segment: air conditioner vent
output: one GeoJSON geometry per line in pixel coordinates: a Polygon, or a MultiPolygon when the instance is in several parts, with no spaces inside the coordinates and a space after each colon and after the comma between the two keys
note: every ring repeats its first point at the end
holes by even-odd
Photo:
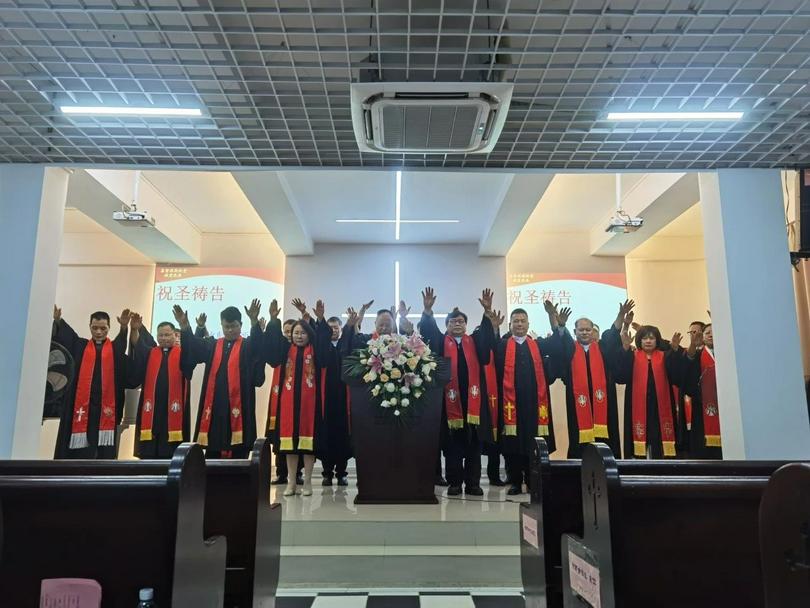
{"type": "Polygon", "coordinates": [[[415,153],[423,154],[440,153],[485,153],[491,151],[502,129],[511,97],[512,85],[496,83],[436,83],[429,85],[422,83],[368,83],[352,85],[352,113],[355,134],[360,150],[372,152],[415,153]]]}

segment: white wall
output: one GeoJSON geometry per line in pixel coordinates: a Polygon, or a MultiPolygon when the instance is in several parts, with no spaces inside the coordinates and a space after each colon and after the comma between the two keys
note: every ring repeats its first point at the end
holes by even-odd
{"type": "MultiPolygon", "coordinates": [[[[478,317],[481,310],[478,300],[484,287],[495,291],[495,309],[506,310],[506,266],[504,257],[478,257],[476,245],[444,245],[422,246],[398,245],[337,245],[317,244],[313,256],[288,256],[285,278],[286,308],[293,297],[300,297],[311,307],[319,297],[325,301],[328,315],[340,315],[350,306],[357,308],[363,303],[374,298],[374,310],[395,304],[395,286],[394,273],[395,261],[400,261],[400,296],[412,309],[412,314],[422,313],[421,293],[425,286],[433,286],[437,295],[435,313],[449,312],[456,305],[474,319],[478,317]]],[[[366,321],[363,329],[370,330],[370,323],[366,321]]]]}

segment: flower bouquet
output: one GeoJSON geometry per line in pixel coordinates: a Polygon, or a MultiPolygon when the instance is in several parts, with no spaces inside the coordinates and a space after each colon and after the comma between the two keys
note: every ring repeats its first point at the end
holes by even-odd
{"type": "Polygon", "coordinates": [[[346,375],[359,380],[368,387],[372,403],[390,412],[396,417],[407,416],[419,403],[427,388],[433,385],[435,381],[434,373],[437,367],[436,359],[429,347],[417,332],[408,337],[396,334],[379,336],[368,341],[366,348],[357,350],[344,359],[346,375]]]}

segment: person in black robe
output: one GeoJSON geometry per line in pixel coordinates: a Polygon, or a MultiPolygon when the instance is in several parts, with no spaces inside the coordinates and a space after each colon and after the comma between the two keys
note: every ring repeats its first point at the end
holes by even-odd
{"type": "Polygon", "coordinates": [[[205,368],[194,439],[205,446],[207,458],[246,458],[252,448],[256,438],[255,387],[258,380],[264,377],[264,338],[259,323],[260,302],[254,298],[249,308],[244,307],[251,324],[250,335],[246,338],[241,337],[242,319],[240,311],[232,306],[225,308],[220,315],[223,337],[218,339],[210,337],[201,338],[192,333],[187,314],[178,304],[173,309],[176,320],[180,326],[182,339],[181,362],[182,369],[192,369],[203,362],[205,368]],[[238,369],[240,388],[241,410],[236,409],[231,402],[228,375],[230,356],[234,347],[241,338],[238,369]],[[215,378],[209,377],[218,342],[221,344],[221,361],[215,378]],[[241,417],[241,437],[232,438],[232,417],[241,417]],[[210,412],[205,405],[208,384],[215,381],[210,412]],[[209,432],[200,437],[204,415],[209,432]]]}
{"type": "MultiPolygon", "coordinates": [[[[486,467],[487,475],[490,485],[496,487],[502,487],[507,484],[501,477],[501,452],[497,435],[498,431],[498,419],[497,412],[498,406],[496,402],[495,407],[496,411],[494,416],[489,417],[493,426],[493,433],[491,437],[487,437],[486,441],[482,444],[482,453],[487,456],[487,463],[486,467]]],[[[489,318],[493,329],[493,339],[491,347],[490,360],[491,364],[494,365],[496,355],[495,350],[500,341],[500,328],[506,318],[498,311],[493,311],[489,318]]],[[[497,402],[498,387],[494,386],[494,391],[487,385],[487,389],[490,394],[494,393],[494,397],[497,402]]],[[[495,384],[497,384],[497,373],[496,378],[495,384]]]]}
{"type": "Polygon", "coordinates": [[[110,318],[107,312],[97,311],[91,315],[89,324],[91,340],[80,337],[61,316],[61,309],[54,305],[52,339],[70,352],[75,362],[76,375],[65,401],[65,405],[61,413],[54,458],[59,459],[117,459],[120,434],[117,429],[123,417],[125,392],[127,381],[127,329],[131,312],[126,308],[118,319],[121,331],[112,342],[114,371],[115,423],[114,438],[108,444],[99,445],[99,430],[102,411],[102,350],[107,340],[110,327],[110,318]],[[95,361],[89,393],[88,412],[82,407],[75,408],[76,392],[82,372],[82,364],[85,351],[91,341],[95,346],[95,361]],[[70,448],[74,417],[83,415],[87,417],[86,446],[70,448]]]}
{"type": "MultiPolygon", "coordinates": [[[[688,448],[690,457],[700,459],[722,459],[722,446],[707,446],[704,418],[704,409],[706,405],[703,400],[703,380],[707,372],[702,363],[702,359],[706,354],[714,361],[713,332],[713,324],[703,324],[703,330],[699,336],[692,334],[690,327],[690,345],[684,356],[682,372],[682,392],[688,395],[692,402],[692,417],[688,448]]],[[[714,409],[709,409],[707,415],[719,416],[719,409],[715,400],[714,409]]],[[[714,400],[717,397],[715,383],[714,400]]]]}
{"type": "Polygon", "coordinates": [[[169,439],[169,410],[176,405],[169,403],[169,377],[170,357],[174,349],[179,349],[176,338],[176,329],[173,323],[165,321],[157,325],[157,342],[143,326],[140,315],[133,314],[130,323],[129,386],[133,388],[142,386],[136,418],[134,449],[134,457],[142,459],[170,459],[179,444],[190,440],[190,382],[193,372],[193,366],[186,360],[187,368],[182,367],[182,355],[178,363],[183,379],[182,428],[182,437],[169,439]],[[161,364],[155,379],[154,396],[154,403],[149,404],[152,409],[151,439],[141,439],[145,391],[143,385],[147,377],[148,362],[154,349],[158,349],[161,354],[161,364]]]}
{"type": "MultiPolygon", "coordinates": [[[[537,402],[538,389],[533,360],[528,341],[533,339],[530,335],[528,313],[522,308],[512,310],[510,317],[510,333],[498,343],[496,351],[496,364],[498,377],[500,406],[499,439],[502,452],[505,456],[508,479],[511,487],[507,492],[511,496],[522,493],[522,484],[530,485],[530,459],[540,420],[539,413],[540,406],[537,402]],[[504,389],[505,362],[509,341],[515,342],[515,368],[514,372],[516,427],[514,435],[506,427],[504,408],[513,405],[505,402],[504,389]]],[[[546,384],[550,385],[555,379],[552,360],[558,353],[560,341],[552,337],[534,340],[539,348],[546,384]]],[[[556,450],[550,398],[546,404],[548,419],[548,433],[545,437],[551,454],[556,450]]],[[[553,333],[565,330],[558,327],[556,315],[548,314],[553,333]]]]}
{"type": "MultiPolygon", "coordinates": [[[[681,378],[676,379],[676,410],[677,414],[676,429],[676,448],[680,458],[692,458],[690,447],[691,441],[692,414],[691,409],[694,405],[692,398],[685,390],[686,376],[682,374],[681,378]]],[[[689,327],[688,333],[690,344],[694,343],[696,350],[696,356],[700,356],[703,346],[703,331],[706,325],[701,321],[693,321],[689,327]]],[[[689,366],[685,361],[683,367],[685,375],[689,366]]]]}
{"type": "Polygon", "coordinates": [[[285,497],[299,493],[309,497],[312,493],[311,478],[316,456],[323,458],[328,449],[321,388],[321,370],[325,369],[330,345],[331,331],[324,318],[324,304],[319,299],[314,310],[317,321],[313,324],[306,311],[306,306],[297,297],[292,303],[304,316],[293,325],[291,342],[284,337],[278,317],[280,311],[277,301],[273,300],[270,307],[270,320],[265,331],[265,360],[273,367],[288,361],[291,347],[296,346],[295,359],[285,364],[285,373],[282,382],[280,400],[277,416],[276,435],[279,439],[279,454],[287,459],[287,471],[296,466],[300,456],[303,456],[304,466],[303,487],[298,491],[295,483],[288,483],[284,492],[285,497]],[[303,393],[304,387],[311,381],[314,385],[314,403],[312,436],[305,446],[300,433],[301,429],[303,393]],[[283,403],[285,391],[293,391],[293,400],[290,443],[285,447],[282,434],[285,424],[283,403]],[[304,377],[306,365],[304,358],[307,346],[313,346],[312,379],[304,377]],[[286,366],[294,363],[294,375],[286,366]]]}
{"type": "MultiPolygon", "coordinates": [[[[610,362],[611,352],[604,352],[604,344],[600,344],[592,320],[583,317],[576,320],[574,324],[575,341],[567,331],[562,334],[556,332],[552,335],[562,343],[559,348],[560,356],[559,368],[560,378],[566,386],[566,403],[568,438],[568,446],[567,459],[581,459],[582,449],[589,440],[582,442],[577,414],[578,408],[589,407],[591,411],[591,420],[596,426],[594,401],[600,397],[606,400],[607,426],[607,437],[602,437],[593,429],[595,435],[592,440],[606,443],[611,449],[616,459],[621,458],[621,444],[616,386],[611,373],[610,362]],[[585,400],[574,395],[574,357],[579,347],[583,348],[588,391],[585,400]],[[597,348],[600,352],[604,369],[604,389],[594,389],[592,366],[592,352],[597,348]]],[[[559,325],[564,325],[570,311],[566,309],[560,312],[559,325]]],[[[626,302],[624,306],[629,306],[632,310],[632,302],[626,302]]],[[[624,319],[624,313],[620,311],[620,317],[624,319]]]]}
{"type": "Polygon", "coordinates": [[[324,391],[327,428],[327,447],[323,461],[323,486],[331,486],[335,477],[339,486],[348,486],[347,473],[348,461],[352,455],[350,433],[347,386],[341,379],[342,365],[342,358],[339,347],[339,342],[342,331],[342,324],[339,318],[333,316],[326,321],[331,331],[331,335],[326,357],[325,387],[324,391]]]}
{"type": "Polygon", "coordinates": [[[483,491],[480,486],[481,468],[481,445],[491,437],[492,427],[486,400],[487,391],[484,367],[489,361],[493,343],[494,331],[490,319],[492,312],[492,292],[488,289],[483,292],[480,302],[485,310],[481,324],[472,334],[475,362],[468,361],[462,342],[467,334],[467,316],[456,307],[445,319],[446,333],[440,331],[433,316],[433,307],[436,297],[432,288],[428,286],[422,293],[424,307],[419,327],[421,333],[433,352],[440,356],[449,357],[447,337],[451,339],[456,358],[457,378],[451,378],[451,384],[457,384],[457,391],[453,388],[444,391],[441,437],[445,455],[449,496],[461,495],[463,481],[465,494],[482,497],[483,491]],[[477,389],[480,411],[477,422],[471,422],[468,418],[470,385],[477,389]],[[461,419],[455,419],[450,416],[451,399],[459,400],[461,419]],[[469,370],[472,363],[479,369],[477,378],[471,378],[469,370]]]}
{"type": "MultiPolygon", "coordinates": [[[[601,343],[606,351],[610,353],[610,365],[616,384],[625,384],[624,425],[624,457],[629,458],[645,458],[634,454],[634,442],[632,409],[633,399],[634,367],[636,351],[643,351],[648,357],[648,377],[646,391],[646,447],[647,457],[654,459],[664,458],[665,452],[662,436],[657,393],[651,358],[653,352],[659,350],[664,352],[664,361],[668,384],[665,389],[670,401],[669,407],[673,426],[671,436],[674,443],[676,414],[672,392],[671,382],[682,374],[680,346],[681,334],[676,332],[668,343],[661,338],[660,331],[654,326],[645,325],[639,328],[633,340],[628,330],[632,322],[632,310],[625,318],[621,330],[617,329],[616,323],[603,334],[601,343]],[[634,341],[636,349],[632,348],[634,341]]],[[[675,455],[673,442],[673,451],[668,457],[675,455]]]]}

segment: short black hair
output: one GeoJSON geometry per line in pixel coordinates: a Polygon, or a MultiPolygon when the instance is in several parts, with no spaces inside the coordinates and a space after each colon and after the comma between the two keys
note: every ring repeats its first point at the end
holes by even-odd
{"type": "Polygon", "coordinates": [[[230,322],[237,321],[241,323],[242,321],[242,317],[239,309],[233,306],[229,306],[222,310],[220,316],[221,321],[230,322]]]}
{"type": "Polygon", "coordinates": [[[519,314],[523,314],[527,316],[528,318],[528,314],[526,310],[522,308],[517,308],[513,310],[512,310],[510,314],[510,321],[514,315],[519,314]]]}
{"type": "Polygon", "coordinates": [[[342,322],[340,318],[336,316],[332,316],[327,319],[327,323],[336,322],[337,322],[339,326],[342,326],[342,322]]]}
{"type": "Polygon", "coordinates": [[[706,323],[705,325],[704,323],[703,331],[704,331],[708,328],[712,327],[712,323],[706,323]]]}
{"type": "Polygon", "coordinates": [[[285,320],[282,325],[282,327],[289,325],[293,325],[296,323],[296,319],[291,318],[286,320],[285,320]]]}
{"type": "Polygon", "coordinates": [[[168,321],[165,321],[158,324],[157,329],[158,331],[162,327],[168,326],[169,328],[170,326],[173,331],[177,331],[177,329],[174,325],[174,324],[168,321]]]}
{"type": "Polygon", "coordinates": [[[300,325],[304,330],[307,334],[309,338],[309,343],[314,345],[316,339],[316,335],[314,330],[311,324],[307,321],[303,319],[299,319],[294,322],[291,333],[295,330],[295,327],[300,325]]]}
{"type": "Polygon", "coordinates": [[[109,326],[110,322],[110,317],[108,313],[103,311],[95,311],[90,316],[90,324],[94,320],[106,320],[109,326]]]}
{"type": "Polygon", "coordinates": [[[391,310],[386,308],[381,308],[383,309],[378,310],[376,314],[376,316],[380,316],[382,314],[389,314],[394,320],[394,315],[391,310]]]}
{"type": "Polygon", "coordinates": [[[689,327],[691,328],[691,326],[696,325],[700,326],[701,327],[701,331],[705,328],[707,324],[701,321],[694,321],[690,323],[689,327]]]}
{"type": "Polygon", "coordinates": [[[463,317],[466,324],[468,322],[468,318],[466,314],[461,311],[457,308],[454,308],[445,318],[445,325],[448,325],[450,320],[459,317],[463,317]]]}
{"type": "Polygon", "coordinates": [[[663,346],[663,342],[660,330],[655,326],[649,325],[645,325],[639,328],[635,336],[635,344],[637,349],[641,349],[641,343],[642,339],[648,336],[653,336],[656,340],[656,348],[661,349],[663,346]]]}

